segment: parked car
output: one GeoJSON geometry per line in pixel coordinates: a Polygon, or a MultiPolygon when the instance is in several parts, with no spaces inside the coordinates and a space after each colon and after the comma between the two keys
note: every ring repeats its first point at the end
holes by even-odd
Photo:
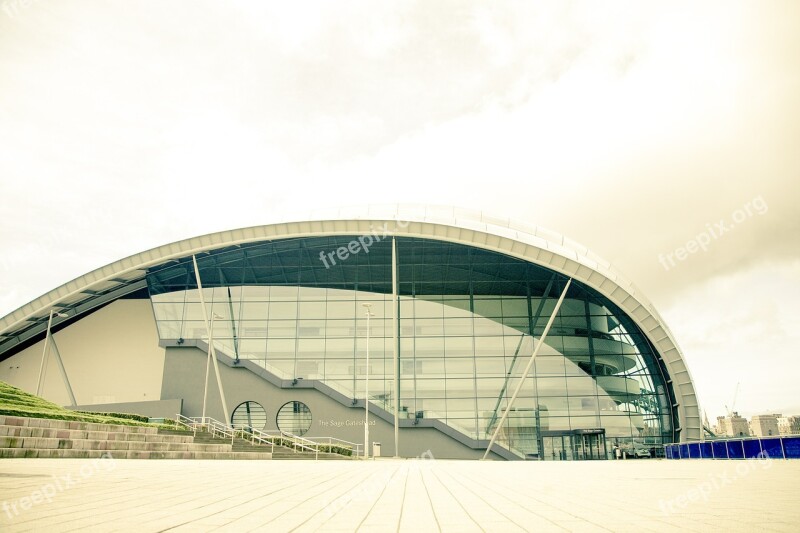
{"type": "Polygon", "coordinates": [[[650,458],[651,456],[650,450],[648,448],[640,447],[634,447],[633,454],[634,457],[639,458],[650,458]]]}
{"type": "Polygon", "coordinates": [[[642,445],[627,445],[622,447],[622,453],[626,455],[629,458],[650,458],[651,454],[650,449],[642,445]]]}

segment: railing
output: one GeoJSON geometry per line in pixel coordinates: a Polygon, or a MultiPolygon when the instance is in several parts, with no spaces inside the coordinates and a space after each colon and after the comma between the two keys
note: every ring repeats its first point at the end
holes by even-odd
{"type": "Polygon", "coordinates": [[[229,426],[215,419],[208,417],[188,417],[178,414],[176,418],[176,425],[190,429],[196,437],[198,430],[208,432],[212,437],[230,439],[232,445],[237,436],[254,444],[269,445],[272,453],[276,445],[291,449],[295,452],[305,452],[314,453],[317,460],[320,453],[333,453],[346,456],[345,450],[350,450],[352,458],[356,458],[360,455],[361,445],[331,437],[323,437],[312,439],[306,438],[286,432],[269,432],[256,429],[246,425],[229,426]]]}
{"type": "Polygon", "coordinates": [[[215,419],[208,417],[188,417],[178,414],[176,417],[176,423],[180,426],[185,427],[192,431],[196,438],[197,431],[206,431],[214,438],[221,438],[226,439],[230,438],[232,445],[237,435],[238,430],[227,425],[215,419]]]}
{"type": "Polygon", "coordinates": [[[248,440],[253,444],[268,445],[271,447],[271,452],[273,452],[277,441],[278,446],[283,446],[282,437],[280,434],[272,434],[244,425],[246,426],[236,426],[235,430],[240,434],[243,439],[248,440]]]}
{"type": "Polygon", "coordinates": [[[184,427],[193,432],[196,437],[197,426],[195,424],[193,419],[184,416],[180,414],[176,414],[176,425],[179,427],[184,427]]]}
{"type": "Polygon", "coordinates": [[[319,445],[308,439],[289,433],[281,432],[282,436],[290,441],[290,446],[295,452],[302,451],[307,451],[315,454],[315,459],[318,459],[319,451],[319,445]]]}
{"type": "Polygon", "coordinates": [[[327,446],[331,453],[337,453],[332,450],[336,448],[343,450],[351,450],[351,458],[357,458],[363,455],[363,445],[359,443],[355,443],[332,437],[310,437],[305,439],[314,442],[321,446],[327,446]]]}

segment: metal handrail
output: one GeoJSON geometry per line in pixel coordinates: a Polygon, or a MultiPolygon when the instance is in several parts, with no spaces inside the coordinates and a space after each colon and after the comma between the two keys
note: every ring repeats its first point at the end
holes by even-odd
{"type": "Polygon", "coordinates": [[[267,444],[271,446],[271,452],[274,452],[275,441],[276,437],[265,432],[256,429],[246,425],[236,426],[243,439],[249,439],[252,444],[256,444],[256,440],[260,444],[267,444]]]}
{"type": "Polygon", "coordinates": [[[348,441],[332,437],[309,437],[305,439],[320,444],[326,444],[331,448],[335,445],[341,448],[350,449],[354,459],[362,454],[362,444],[348,441]]]}
{"type": "Polygon", "coordinates": [[[319,449],[319,444],[299,436],[287,432],[281,431],[281,435],[289,439],[295,452],[299,449],[315,453],[315,459],[318,459],[319,449]]]}
{"type": "Polygon", "coordinates": [[[196,436],[196,426],[193,421],[193,420],[180,414],[176,414],[176,425],[185,427],[193,432],[194,436],[196,436]]]}
{"type": "Polygon", "coordinates": [[[187,417],[177,413],[176,418],[176,424],[185,427],[193,432],[196,437],[197,430],[210,432],[211,437],[230,438],[232,444],[237,436],[254,444],[257,442],[270,445],[272,453],[277,442],[278,446],[291,448],[294,452],[303,451],[313,452],[317,460],[322,446],[326,444],[331,451],[334,445],[344,449],[350,449],[352,458],[358,458],[362,445],[332,437],[318,437],[314,440],[283,431],[275,433],[259,430],[247,425],[240,425],[230,426],[210,417],[187,417]]]}
{"type": "Polygon", "coordinates": [[[212,437],[230,438],[232,445],[236,435],[236,430],[217,420],[209,417],[188,417],[178,414],[176,419],[176,423],[192,430],[195,437],[199,428],[200,431],[208,431],[212,437]]]}

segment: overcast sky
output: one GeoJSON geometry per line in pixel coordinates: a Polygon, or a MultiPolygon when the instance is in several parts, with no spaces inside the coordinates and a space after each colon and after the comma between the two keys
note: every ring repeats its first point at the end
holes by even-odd
{"type": "Polygon", "coordinates": [[[642,289],[666,319],[684,353],[709,419],[723,413],[741,382],[736,409],[747,415],[773,411],[800,415],[800,169],[800,2],[555,2],[277,2],[0,0],[0,316],[63,283],[114,260],[169,242],[209,232],[302,217],[315,209],[371,203],[415,202],[464,206],[554,229],[605,257],[642,289]]]}

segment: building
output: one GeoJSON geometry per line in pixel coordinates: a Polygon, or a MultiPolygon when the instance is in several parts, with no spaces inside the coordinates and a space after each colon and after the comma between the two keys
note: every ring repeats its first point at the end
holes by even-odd
{"type": "Polygon", "coordinates": [[[785,417],[781,416],[777,420],[778,424],[778,428],[780,435],[795,435],[800,434],[800,416],[789,416],[785,417]]]}
{"type": "Polygon", "coordinates": [[[779,414],[768,414],[764,415],[754,415],[750,422],[750,427],[752,435],[760,437],[769,436],[774,436],[779,435],[778,419],[782,416],[779,414]]]}
{"type": "Polygon", "coordinates": [[[667,326],[644,296],[610,266],[583,247],[551,232],[463,210],[419,207],[394,207],[383,213],[375,208],[356,213],[228,231],[168,244],[102,267],[39,297],[0,320],[0,378],[59,403],[94,410],[134,411],[153,416],[208,416],[268,431],[282,430],[311,437],[329,436],[360,444],[365,438],[364,396],[369,396],[369,440],[381,442],[383,455],[481,458],[494,437],[490,458],[564,460],[609,458],[615,445],[628,449],[659,448],[664,443],[701,439],[701,423],[695,391],[681,353],[667,326]],[[49,320],[53,333],[44,373],[40,373],[49,320]]]}
{"type": "Polygon", "coordinates": [[[727,435],[727,428],[725,420],[726,417],[722,416],[717,416],[716,420],[716,424],[714,426],[713,430],[716,436],[723,436],[727,435]]]}
{"type": "Polygon", "coordinates": [[[729,416],[723,417],[719,417],[718,419],[721,423],[721,429],[723,429],[722,435],[731,437],[748,436],[750,435],[750,425],[746,418],[740,416],[738,412],[734,411],[729,416]]]}

